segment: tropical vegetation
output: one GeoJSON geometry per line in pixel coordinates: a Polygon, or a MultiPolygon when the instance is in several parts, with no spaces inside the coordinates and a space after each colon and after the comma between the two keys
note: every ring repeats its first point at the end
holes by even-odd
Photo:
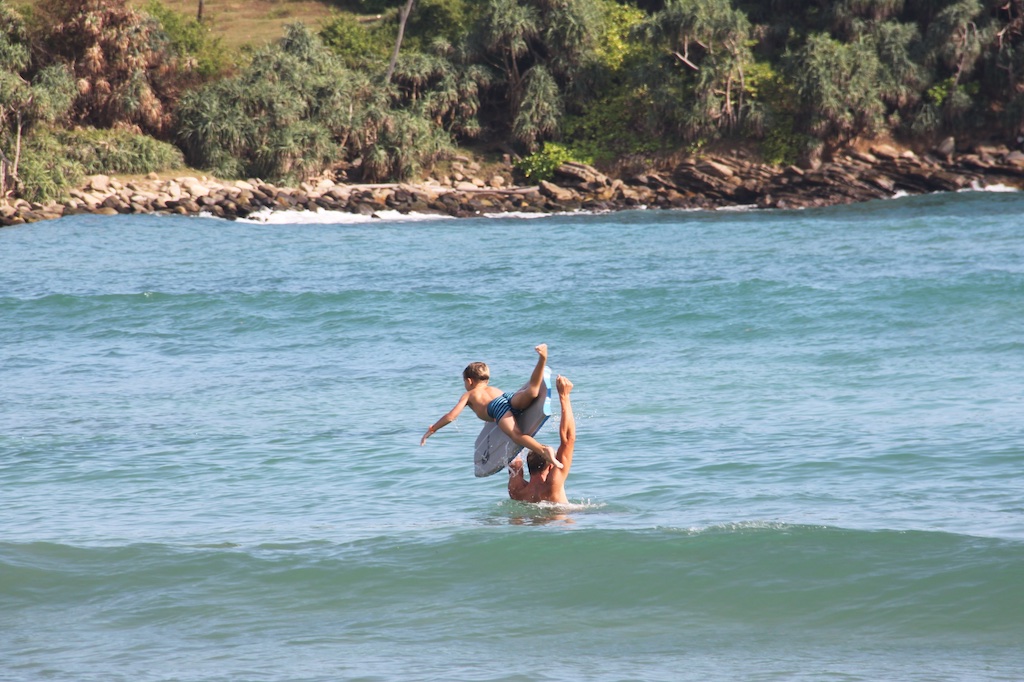
{"type": "Polygon", "coordinates": [[[601,164],[638,156],[651,159],[716,143],[744,144],[776,164],[832,153],[858,140],[880,135],[927,143],[951,134],[966,138],[996,135],[1011,142],[1024,135],[1024,0],[349,0],[334,0],[332,18],[317,26],[289,25],[275,43],[229,53],[199,18],[178,13],[159,0],[0,0],[0,194],[36,198],[60,195],[88,172],[148,172],[186,163],[220,176],[292,182],[327,172],[365,181],[402,180],[426,172],[461,146],[498,150],[521,159],[519,169],[534,179],[548,173],[556,160],[585,159],[601,164]]]}

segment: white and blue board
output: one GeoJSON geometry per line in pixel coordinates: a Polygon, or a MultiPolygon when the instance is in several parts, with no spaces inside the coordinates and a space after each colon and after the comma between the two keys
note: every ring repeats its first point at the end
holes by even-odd
{"type": "MultiPolygon", "coordinates": [[[[480,477],[489,476],[501,470],[523,450],[523,446],[517,444],[499,429],[496,422],[487,422],[476,439],[475,452],[475,476],[480,477]]],[[[545,366],[539,396],[524,411],[514,418],[521,431],[534,437],[551,415],[551,373],[549,368],[545,366]]]]}

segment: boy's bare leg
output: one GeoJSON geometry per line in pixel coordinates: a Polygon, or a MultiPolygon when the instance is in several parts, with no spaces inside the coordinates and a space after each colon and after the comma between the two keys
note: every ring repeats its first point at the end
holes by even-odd
{"type": "Polygon", "coordinates": [[[514,420],[510,414],[508,414],[499,421],[498,425],[502,432],[509,436],[517,444],[541,454],[552,464],[557,468],[563,468],[562,463],[557,459],[555,450],[551,447],[540,443],[532,437],[521,432],[516,426],[514,420]]]}
{"type": "Polygon", "coordinates": [[[539,357],[536,365],[531,375],[528,385],[515,393],[509,403],[517,410],[524,410],[539,396],[548,354],[548,349],[546,344],[540,344],[534,348],[539,357]]]}

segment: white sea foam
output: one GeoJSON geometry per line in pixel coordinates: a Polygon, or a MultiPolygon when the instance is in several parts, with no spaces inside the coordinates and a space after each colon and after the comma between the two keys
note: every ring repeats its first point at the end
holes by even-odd
{"type": "Polygon", "coordinates": [[[712,533],[770,530],[784,531],[797,526],[784,522],[763,520],[749,520],[745,521],[714,523],[705,525],[681,526],[668,526],[656,525],[653,529],[664,532],[682,533],[693,536],[712,533]]]}
{"type": "MultiPolygon", "coordinates": [[[[977,181],[973,181],[970,186],[955,191],[959,193],[981,192],[1004,193],[1008,193],[1019,192],[1020,190],[1014,187],[1003,184],[982,185],[977,181]]],[[[913,195],[904,190],[898,190],[891,195],[890,199],[899,199],[908,197],[913,195]]],[[[930,194],[943,194],[942,190],[930,194]]]]}
{"type": "Polygon", "coordinates": [[[554,214],[547,213],[519,212],[494,212],[492,213],[484,213],[481,217],[490,218],[504,218],[527,219],[532,219],[549,217],[554,214]]]}
{"type": "Polygon", "coordinates": [[[558,503],[543,501],[535,504],[540,507],[561,512],[577,511],[590,511],[603,508],[607,505],[604,503],[591,502],[589,499],[585,501],[562,503],[558,503]]]}
{"type": "Polygon", "coordinates": [[[1017,188],[1003,184],[983,185],[979,184],[977,181],[973,181],[970,188],[965,188],[958,191],[965,192],[979,191],[988,192],[1002,193],[1009,192],[1016,192],[1020,191],[1017,188]]]}
{"type": "MultiPolygon", "coordinates": [[[[364,224],[374,222],[427,222],[441,220],[454,220],[454,216],[432,213],[404,213],[394,210],[377,211],[370,215],[320,209],[314,211],[304,210],[282,210],[262,209],[244,218],[239,218],[238,222],[260,224],[364,224]]],[[[613,211],[581,211],[548,213],[540,212],[501,212],[483,213],[480,217],[495,219],[528,219],[549,218],[557,216],[586,215],[599,215],[613,211]]],[[[213,214],[203,212],[200,217],[215,218],[213,214]]]]}
{"type": "Polygon", "coordinates": [[[314,211],[302,210],[297,211],[293,210],[279,211],[268,209],[263,209],[251,214],[246,218],[239,218],[240,222],[264,224],[363,224],[373,222],[421,222],[454,219],[450,216],[430,213],[404,213],[394,210],[378,211],[371,215],[366,215],[341,211],[318,209],[314,211]]]}
{"type": "Polygon", "coordinates": [[[576,501],[564,503],[545,501],[526,503],[509,500],[502,500],[498,506],[502,508],[515,510],[520,513],[525,505],[527,509],[532,509],[532,515],[539,515],[546,517],[553,513],[560,514],[571,512],[588,512],[603,509],[609,506],[604,502],[595,502],[588,498],[581,498],[576,501]]]}
{"type": "MultiPolygon", "coordinates": [[[[715,209],[715,210],[723,212],[746,212],[760,210],[759,206],[755,204],[745,204],[739,205],[726,206],[715,209]]],[[[695,208],[697,209],[685,209],[691,211],[700,211],[705,209],[695,208]]]]}

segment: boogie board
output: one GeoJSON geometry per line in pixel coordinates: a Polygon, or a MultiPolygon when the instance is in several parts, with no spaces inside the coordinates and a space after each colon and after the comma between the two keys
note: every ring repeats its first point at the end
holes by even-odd
{"type": "MultiPolygon", "coordinates": [[[[489,476],[501,470],[523,450],[523,446],[517,444],[498,428],[497,422],[487,422],[476,439],[475,452],[475,476],[480,477],[489,476]]],[[[517,424],[523,433],[535,436],[551,415],[551,373],[549,368],[545,366],[539,396],[522,413],[515,418],[517,424]]]]}

